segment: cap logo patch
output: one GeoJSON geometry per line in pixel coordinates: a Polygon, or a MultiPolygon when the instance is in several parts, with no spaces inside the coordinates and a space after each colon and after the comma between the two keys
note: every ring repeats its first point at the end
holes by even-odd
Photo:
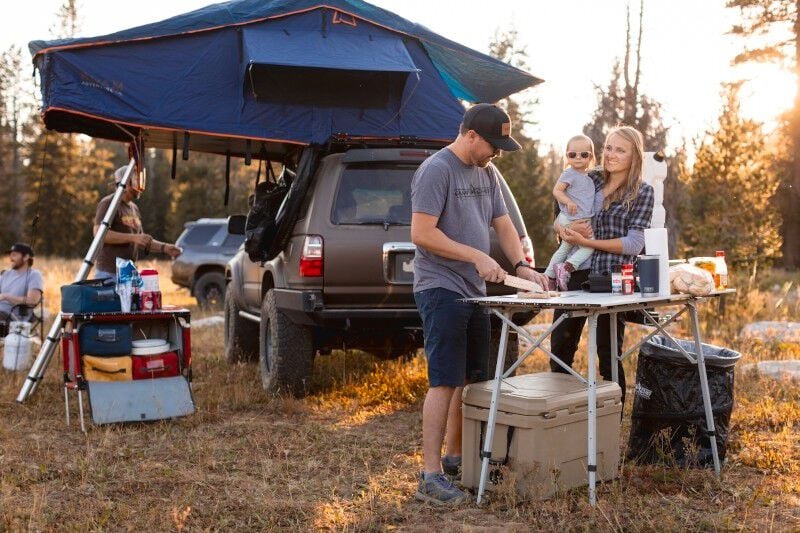
{"type": "Polygon", "coordinates": [[[510,122],[504,122],[501,127],[501,132],[502,136],[510,136],[511,132],[511,126],[510,122]]]}

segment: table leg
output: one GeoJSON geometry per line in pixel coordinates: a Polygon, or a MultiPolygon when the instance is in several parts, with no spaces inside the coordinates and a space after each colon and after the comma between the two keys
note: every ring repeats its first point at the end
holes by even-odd
{"type": "Polygon", "coordinates": [[[84,420],[84,414],[83,403],[82,392],[79,388],[78,393],[79,416],[80,418],[81,430],[85,435],[86,431],[84,420]]]}
{"type": "MultiPolygon", "coordinates": [[[[485,437],[481,454],[482,461],[477,500],[477,504],[481,503],[488,477],[489,459],[490,461],[498,406],[498,401],[501,387],[506,349],[509,333],[509,327],[507,322],[503,321],[501,332],[495,373],[494,382],[485,437]]],[[[504,313],[504,316],[510,317],[510,313],[504,313]]]]}
{"type": "Polygon", "coordinates": [[[695,303],[687,303],[692,319],[693,325],[695,346],[698,369],[701,385],[701,390],[704,404],[707,427],[707,432],[711,445],[715,472],[718,477],[721,471],[717,445],[715,427],[707,377],[702,348],[699,319],[695,303]]]}
{"type": "Polygon", "coordinates": [[[596,373],[597,351],[597,330],[598,314],[594,313],[589,317],[588,366],[588,453],[587,465],[589,482],[589,501],[592,506],[596,506],[596,500],[595,489],[597,466],[596,455],[596,373]]]}
{"type": "Polygon", "coordinates": [[[620,359],[619,357],[617,329],[617,313],[609,313],[611,345],[611,365],[612,381],[618,384],[620,384],[618,367],[620,359]]]}
{"type": "Polygon", "coordinates": [[[70,424],[70,414],[69,405],[68,390],[65,384],[64,389],[65,413],[66,421],[66,425],[69,426],[70,424]]]}

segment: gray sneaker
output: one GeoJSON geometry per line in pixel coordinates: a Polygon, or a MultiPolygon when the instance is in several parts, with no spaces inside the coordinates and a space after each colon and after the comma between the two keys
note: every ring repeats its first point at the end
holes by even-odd
{"type": "Polygon", "coordinates": [[[419,488],[415,495],[416,499],[437,505],[457,505],[465,503],[470,500],[470,495],[459,489],[441,472],[437,472],[426,476],[420,472],[419,488]]]}
{"type": "Polygon", "coordinates": [[[462,460],[462,456],[452,456],[446,455],[441,458],[441,464],[444,472],[447,476],[459,478],[461,474],[462,460]]]}

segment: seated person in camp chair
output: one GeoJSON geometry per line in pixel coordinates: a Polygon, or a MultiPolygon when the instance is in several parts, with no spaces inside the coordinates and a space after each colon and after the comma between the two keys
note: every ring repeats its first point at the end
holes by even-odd
{"type": "Polygon", "coordinates": [[[8,252],[12,269],[0,273],[0,336],[5,336],[8,330],[8,323],[13,320],[31,320],[33,309],[41,303],[43,291],[43,279],[40,272],[32,268],[34,252],[30,246],[24,243],[15,243],[8,252]]]}
{"type": "MultiPolygon", "coordinates": [[[[125,188],[113,219],[104,237],[103,245],[96,258],[94,277],[98,279],[114,278],[116,274],[116,257],[136,261],[140,258],[151,254],[160,253],[173,259],[182,253],[182,249],[173,244],[158,241],[143,231],[140,213],[138,208],[134,201],[140,197],[141,192],[133,187],[130,181],[125,188]]],[[[98,204],[95,216],[93,232],[97,233],[114,196],[113,192],[103,198],[98,204]]],[[[127,167],[119,167],[114,174],[114,184],[120,184],[127,167]]]]}

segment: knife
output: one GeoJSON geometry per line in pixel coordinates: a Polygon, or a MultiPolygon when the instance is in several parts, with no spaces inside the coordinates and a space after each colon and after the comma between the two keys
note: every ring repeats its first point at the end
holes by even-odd
{"type": "Polygon", "coordinates": [[[507,274],[504,279],[504,285],[515,288],[520,289],[524,291],[536,293],[543,293],[547,295],[548,291],[541,287],[538,283],[528,280],[507,274]]]}

